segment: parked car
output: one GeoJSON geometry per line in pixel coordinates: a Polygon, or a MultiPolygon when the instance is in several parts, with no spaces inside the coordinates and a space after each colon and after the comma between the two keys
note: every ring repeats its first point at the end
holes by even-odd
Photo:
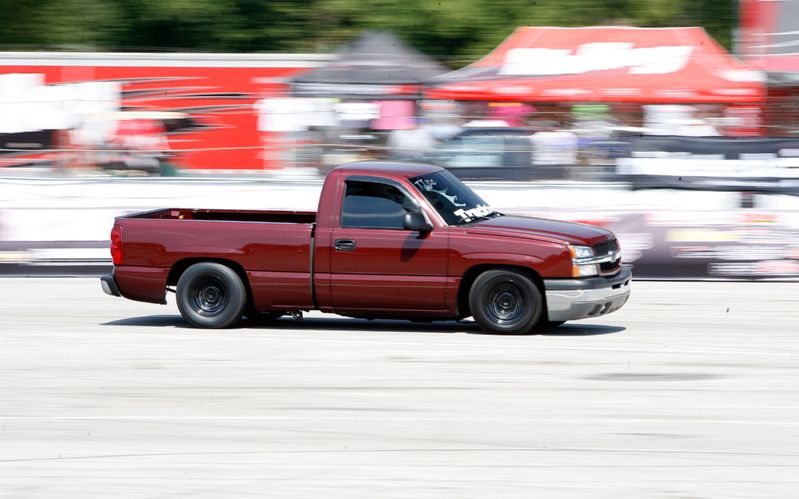
{"type": "Polygon", "coordinates": [[[415,160],[426,162],[444,167],[460,178],[466,180],[524,180],[559,179],[564,177],[569,164],[560,164],[549,162],[545,164],[536,164],[535,149],[532,130],[526,128],[504,127],[475,127],[465,129],[457,135],[434,148],[418,155],[415,160]]]}
{"type": "Polygon", "coordinates": [[[610,231],[587,225],[498,213],[447,170],[432,165],[390,162],[359,162],[332,169],[324,183],[317,212],[216,210],[171,208],[118,217],[110,234],[114,273],[100,278],[105,293],[145,302],[166,303],[166,290],[175,290],[180,313],[192,326],[208,328],[232,327],[243,315],[266,314],[277,316],[315,309],[354,317],[402,317],[410,319],[460,319],[471,316],[487,331],[502,333],[525,333],[540,327],[610,313],[622,307],[630,294],[631,270],[622,264],[618,242],[610,231]]]}
{"type": "Polygon", "coordinates": [[[498,179],[511,180],[526,180],[533,177],[531,131],[523,128],[486,127],[484,128],[467,128],[459,134],[428,151],[420,153],[414,160],[427,162],[444,167],[461,179],[470,180],[494,180],[498,179]]]}

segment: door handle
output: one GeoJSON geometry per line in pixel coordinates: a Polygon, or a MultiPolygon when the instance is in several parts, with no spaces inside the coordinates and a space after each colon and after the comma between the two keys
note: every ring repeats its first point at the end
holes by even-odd
{"type": "Polygon", "coordinates": [[[334,241],[334,245],[335,249],[341,251],[350,251],[356,249],[356,241],[349,239],[339,239],[334,241]]]}

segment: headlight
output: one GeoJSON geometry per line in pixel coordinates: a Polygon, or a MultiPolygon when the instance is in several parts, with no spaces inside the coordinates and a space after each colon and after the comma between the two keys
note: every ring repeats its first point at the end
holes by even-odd
{"type": "Polygon", "coordinates": [[[597,276],[599,273],[598,265],[594,261],[594,253],[592,248],[587,246],[569,246],[572,259],[572,273],[573,277],[588,277],[597,276]]]}
{"type": "Polygon", "coordinates": [[[589,258],[594,256],[593,248],[586,246],[571,246],[572,258],[574,259],[589,258]]]}

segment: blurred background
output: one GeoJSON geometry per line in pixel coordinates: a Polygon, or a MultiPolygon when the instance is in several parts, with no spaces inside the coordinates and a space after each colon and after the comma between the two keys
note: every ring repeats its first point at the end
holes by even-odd
{"type": "Polygon", "coordinates": [[[799,0],[623,0],[453,1],[255,0],[1,0],[4,19],[0,26],[0,273],[19,275],[96,275],[110,268],[108,236],[114,216],[159,207],[315,209],[323,175],[338,164],[359,160],[392,159],[430,162],[452,170],[499,210],[585,222],[614,229],[637,276],[655,278],[797,278],[799,270],[799,0]]]}

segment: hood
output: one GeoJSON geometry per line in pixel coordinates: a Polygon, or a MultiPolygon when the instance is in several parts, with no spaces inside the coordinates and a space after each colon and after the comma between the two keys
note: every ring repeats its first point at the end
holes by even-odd
{"type": "Polygon", "coordinates": [[[614,238],[613,232],[590,225],[539,218],[507,215],[481,221],[466,228],[468,233],[506,236],[511,237],[531,238],[577,245],[593,246],[600,243],[614,238]]]}

